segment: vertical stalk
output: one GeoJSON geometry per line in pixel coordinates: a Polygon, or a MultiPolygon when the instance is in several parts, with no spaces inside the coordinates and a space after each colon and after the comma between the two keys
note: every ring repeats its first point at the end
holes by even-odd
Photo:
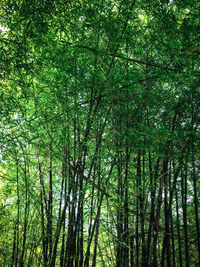
{"type": "Polygon", "coordinates": [[[189,254],[188,237],[188,233],[187,216],[187,169],[188,165],[187,162],[187,158],[186,161],[184,169],[182,173],[181,187],[182,193],[182,200],[183,216],[184,234],[185,255],[185,259],[186,267],[188,267],[190,266],[189,259],[189,254]]]}

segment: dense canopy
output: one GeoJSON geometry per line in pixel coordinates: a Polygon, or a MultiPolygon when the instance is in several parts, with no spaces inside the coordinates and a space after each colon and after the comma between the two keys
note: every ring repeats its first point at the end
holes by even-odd
{"type": "Polygon", "coordinates": [[[200,40],[199,36],[200,14],[200,2],[196,0],[78,0],[71,1],[54,0],[2,0],[0,4],[0,221],[0,266],[88,267],[191,266],[200,266],[199,184],[200,172],[200,40]]]}

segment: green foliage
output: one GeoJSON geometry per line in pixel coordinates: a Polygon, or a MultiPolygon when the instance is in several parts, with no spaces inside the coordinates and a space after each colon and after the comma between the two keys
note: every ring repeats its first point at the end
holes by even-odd
{"type": "Polygon", "coordinates": [[[200,100],[199,79],[199,31],[198,1],[144,1],[87,1],[83,0],[77,1],[23,1],[3,0],[0,5],[0,197],[0,229],[2,233],[0,237],[0,265],[35,266],[75,266],[82,267],[109,266],[124,267],[131,266],[131,258],[140,265],[153,264],[150,260],[153,256],[153,243],[158,233],[155,249],[158,253],[158,265],[167,258],[164,241],[166,237],[167,207],[172,221],[170,228],[170,249],[176,252],[174,266],[179,264],[179,243],[186,247],[183,259],[187,262],[187,244],[191,266],[198,264],[198,242],[193,233],[198,231],[198,200],[197,195],[199,191],[198,177],[199,173],[199,104],[200,100]],[[177,224],[176,204],[179,206],[179,220],[177,224]],[[176,186],[179,199],[174,196],[176,186]],[[167,158],[167,171],[163,170],[167,158]],[[159,196],[165,203],[159,202],[159,196]],[[130,260],[128,265],[124,259],[130,260]],[[62,259],[63,248],[65,257],[62,259]]]}

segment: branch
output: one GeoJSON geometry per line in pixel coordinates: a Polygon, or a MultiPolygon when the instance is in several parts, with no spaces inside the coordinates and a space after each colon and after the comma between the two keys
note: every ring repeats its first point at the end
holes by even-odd
{"type": "Polygon", "coordinates": [[[154,67],[159,68],[170,71],[178,71],[175,69],[171,68],[159,65],[160,64],[155,63],[147,62],[140,60],[135,59],[127,57],[114,53],[110,53],[106,54],[105,52],[102,52],[90,47],[88,47],[84,45],[79,45],[75,43],[70,42],[66,42],[63,40],[60,41],[63,43],[67,43],[65,44],[76,46],[76,47],[85,49],[92,52],[93,53],[101,55],[105,55],[122,59],[128,61],[144,65],[154,67]]]}

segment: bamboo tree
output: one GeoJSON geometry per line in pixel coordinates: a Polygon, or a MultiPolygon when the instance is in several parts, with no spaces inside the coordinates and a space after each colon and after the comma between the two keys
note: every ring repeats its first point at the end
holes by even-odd
{"type": "Polygon", "coordinates": [[[185,242],[184,241],[185,249],[185,258],[186,266],[189,267],[190,265],[189,254],[188,239],[188,235],[187,218],[187,160],[186,158],[185,167],[182,171],[182,178],[181,185],[182,199],[183,217],[184,232],[184,236],[185,242]]]}
{"type": "Polygon", "coordinates": [[[75,267],[116,266],[120,267],[143,266],[187,266],[198,265],[200,261],[199,201],[198,203],[199,143],[199,75],[198,4],[187,1],[109,1],[56,1],[13,1],[3,0],[0,6],[0,111],[0,229],[2,229],[0,239],[0,266],[64,266],[75,267]]]}
{"type": "Polygon", "coordinates": [[[178,196],[178,194],[177,189],[178,189],[177,187],[175,192],[176,200],[176,214],[177,226],[178,242],[179,259],[179,261],[180,266],[183,266],[182,257],[182,246],[181,242],[180,227],[179,211],[178,196]]]}

